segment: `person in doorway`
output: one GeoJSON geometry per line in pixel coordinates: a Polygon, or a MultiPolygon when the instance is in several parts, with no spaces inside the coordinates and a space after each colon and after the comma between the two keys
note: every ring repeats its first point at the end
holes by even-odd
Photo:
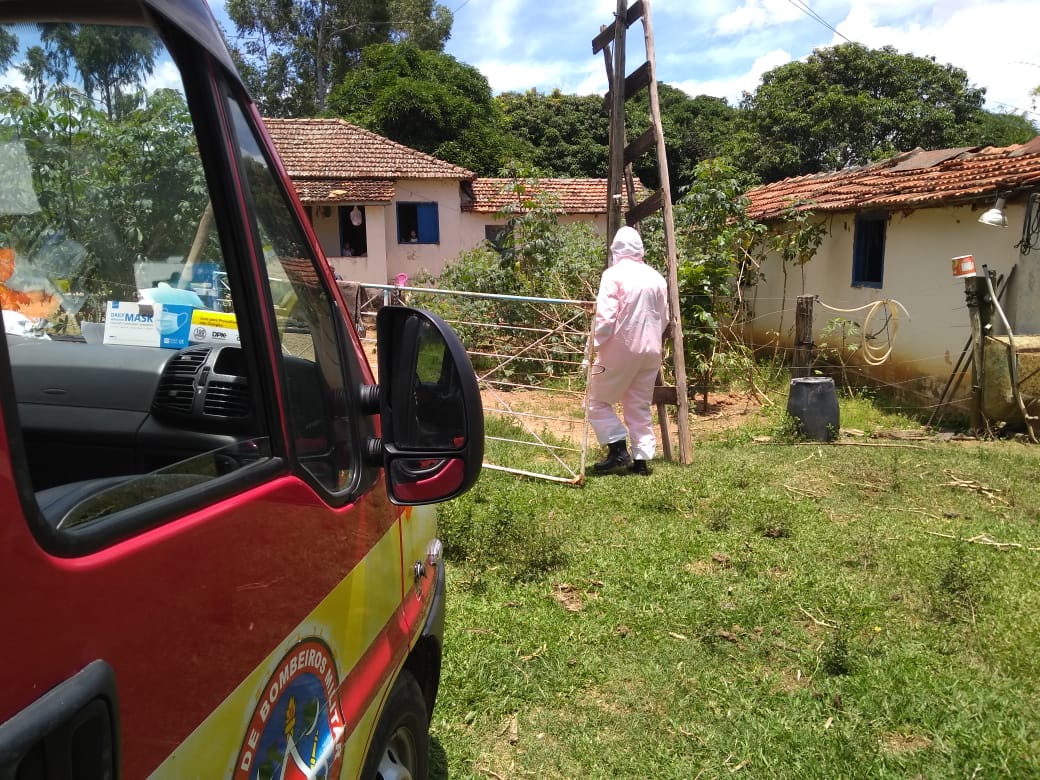
{"type": "Polygon", "coordinates": [[[605,458],[593,465],[596,474],[624,473],[649,474],[647,463],[656,454],[656,440],[652,426],[651,405],[655,381],[662,362],[662,341],[668,318],[667,285],[662,275],[644,262],[644,249],[640,234],[627,225],[617,231],[610,248],[610,265],[602,274],[597,295],[591,346],[595,353],[589,388],[589,421],[600,445],[608,447],[605,458]],[[618,417],[615,406],[621,403],[625,423],[618,417]],[[628,450],[626,436],[631,438],[632,452],[628,450]]]}
{"type": "Polygon", "coordinates": [[[355,256],[355,252],[351,245],[349,241],[345,241],[342,246],[341,251],[341,256],[347,257],[351,257],[355,256]]]}

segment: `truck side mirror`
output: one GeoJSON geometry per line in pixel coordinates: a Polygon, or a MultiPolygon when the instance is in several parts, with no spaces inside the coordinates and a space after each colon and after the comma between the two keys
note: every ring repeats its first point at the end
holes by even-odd
{"type": "Polygon", "coordinates": [[[382,434],[380,445],[389,498],[394,504],[413,505],[440,502],[459,495],[475,483],[481,470],[484,446],[484,418],[476,377],[468,356],[454,331],[439,317],[427,311],[397,306],[384,306],[377,315],[377,355],[379,379],[379,406],[382,434]]]}

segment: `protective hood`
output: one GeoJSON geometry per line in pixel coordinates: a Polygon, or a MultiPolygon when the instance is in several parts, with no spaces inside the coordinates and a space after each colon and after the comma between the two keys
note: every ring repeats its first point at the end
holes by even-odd
{"type": "Polygon", "coordinates": [[[612,266],[624,258],[640,261],[644,255],[644,247],[639,233],[632,227],[624,226],[617,231],[610,247],[611,257],[610,262],[612,266]]]}

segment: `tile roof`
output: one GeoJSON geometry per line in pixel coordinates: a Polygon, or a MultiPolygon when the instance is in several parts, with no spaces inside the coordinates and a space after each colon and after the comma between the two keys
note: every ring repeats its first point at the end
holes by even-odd
{"type": "Polygon", "coordinates": [[[307,179],[333,179],[341,181],[349,179],[442,179],[471,180],[477,177],[474,173],[403,145],[340,119],[285,119],[265,118],[264,122],[292,181],[307,179]]]}
{"type": "MultiPolygon", "coordinates": [[[[607,214],[608,179],[545,178],[538,180],[532,191],[545,191],[553,194],[559,199],[561,213],[566,214],[607,214]]],[[[473,182],[474,202],[465,205],[463,210],[481,213],[497,213],[516,196],[502,190],[513,180],[505,178],[480,178],[473,182]]],[[[649,193],[637,178],[636,183],[637,200],[642,200],[649,193]]]]}
{"type": "Polygon", "coordinates": [[[375,179],[310,179],[293,177],[292,182],[302,202],[306,204],[338,202],[355,203],[390,203],[395,193],[395,184],[393,180],[375,179]]]}
{"type": "Polygon", "coordinates": [[[756,220],[765,221],[781,218],[791,206],[797,211],[827,212],[921,208],[994,199],[998,191],[1004,193],[1040,185],[1040,135],[1025,144],[1002,147],[966,147],[954,149],[925,151],[917,149],[875,164],[841,171],[790,178],[750,190],[748,215],[756,220]]]}

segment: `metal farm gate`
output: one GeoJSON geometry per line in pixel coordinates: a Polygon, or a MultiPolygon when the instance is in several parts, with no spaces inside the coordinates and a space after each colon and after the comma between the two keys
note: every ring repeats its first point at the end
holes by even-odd
{"type": "Polygon", "coordinates": [[[586,387],[588,371],[584,361],[594,303],[590,301],[536,298],[389,285],[367,285],[357,288],[352,311],[365,343],[375,344],[375,313],[381,305],[398,302],[437,313],[457,331],[474,365],[483,399],[486,425],[485,468],[576,485],[583,483],[588,443],[586,387]]]}

